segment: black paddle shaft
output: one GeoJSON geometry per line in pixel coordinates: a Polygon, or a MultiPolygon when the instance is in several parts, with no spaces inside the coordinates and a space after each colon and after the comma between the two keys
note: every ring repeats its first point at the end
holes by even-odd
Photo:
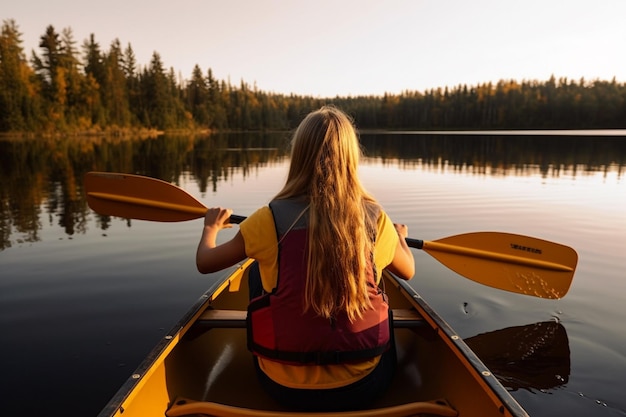
{"type": "Polygon", "coordinates": [[[422,249],[424,244],[424,241],[419,239],[407,238],[406,237],[406,241],[409,247],[415,248],[418,249],[422,249]]]}

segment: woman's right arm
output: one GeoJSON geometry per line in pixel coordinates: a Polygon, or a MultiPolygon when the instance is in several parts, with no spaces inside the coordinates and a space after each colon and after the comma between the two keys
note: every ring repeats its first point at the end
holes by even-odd
{"type": "Polygon", "coordinates": [[[399,277],[408,280],[414,276],[415,270],[415,266],[412,252],[406,241],[406,237],[408,236],[408,227],[403,224],[393,224],[398,234],[399,239],[392,262],[387,267],[388,270],[399,277]]]}

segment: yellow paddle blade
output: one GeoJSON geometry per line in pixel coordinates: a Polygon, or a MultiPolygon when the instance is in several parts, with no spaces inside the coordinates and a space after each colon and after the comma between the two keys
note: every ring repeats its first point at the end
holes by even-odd
{"type": "Polygon", "coordinates": [[[203,204],[185,191],[175,185],[158,179],[136,175],[128,174],[97,172],[90,172],[85,175],[84,180],[88,204],[91,209],[100,214],[133,219],[167,222],[175,222],[196,219],[204,216],[207,209],[203,204]]]}
{"type": "Polygon", "coordinates": [[[508,233],[494,232],[475,232],[443,238],[432,242],[424,241],[409,242],[410,246],[424,250],[447,267],[461,275],[487,286],[522,294],[543,298],[556,299],[562,298],[568,291],[572,281],[578,258],[577,253],[570,247],[536,238],[508,233]]]}

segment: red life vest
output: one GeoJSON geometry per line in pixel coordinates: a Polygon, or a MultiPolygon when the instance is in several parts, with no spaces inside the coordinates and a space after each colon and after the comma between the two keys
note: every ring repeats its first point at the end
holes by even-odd
{"type": "Polygon", "coordinates": [[[248,348],[256,355],[288,364],[332,364],[363,361],[381,354],[390,347],[390,330],[389,309],[385,295],[375,282],[375,270],[371,262],[367,273],[369,296],[373,308],[364,311],[362,317],[351,322],[344,312],[331,319],[323,318],[310,309],[305,312],[303,305],[308,249],[307,216],[297,217],[306,209],[306,205],[289,200],[276,200],[270,204],[277,230],[279,245],[277,286],[272,292],[253,299],[248,306],[247,326],[248,330],[248,348]]]}

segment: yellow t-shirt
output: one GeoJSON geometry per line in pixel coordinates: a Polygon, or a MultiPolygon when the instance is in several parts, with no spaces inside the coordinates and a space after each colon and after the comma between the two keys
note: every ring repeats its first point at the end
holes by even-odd
{"type": "MultiPolygon", "coordinates": [[[[263,358],[259,358],[259,364],[262,370],[274,381],[284,386],[292,388],[327,389],[345,386],[358,381],[374,369],[380,360],[380,356],[362,362],[346,364],[321,365],[289,365],[263,358]]],[[[240,224],[240,230],[244,239],[246,255],[258,261],[262,284],[265,291],[270,292],[275,288],[278,276],[278,245],[275,226],[270,207],[266,206],[259,209],[240,224]]],[[[394,257],[399,238],[391,220],[386,213],[381,210],[377,223],[378,227],[375,246],[374,259],[378,280],[382,275],[382,270],[391,263],[394,257]]]]}

